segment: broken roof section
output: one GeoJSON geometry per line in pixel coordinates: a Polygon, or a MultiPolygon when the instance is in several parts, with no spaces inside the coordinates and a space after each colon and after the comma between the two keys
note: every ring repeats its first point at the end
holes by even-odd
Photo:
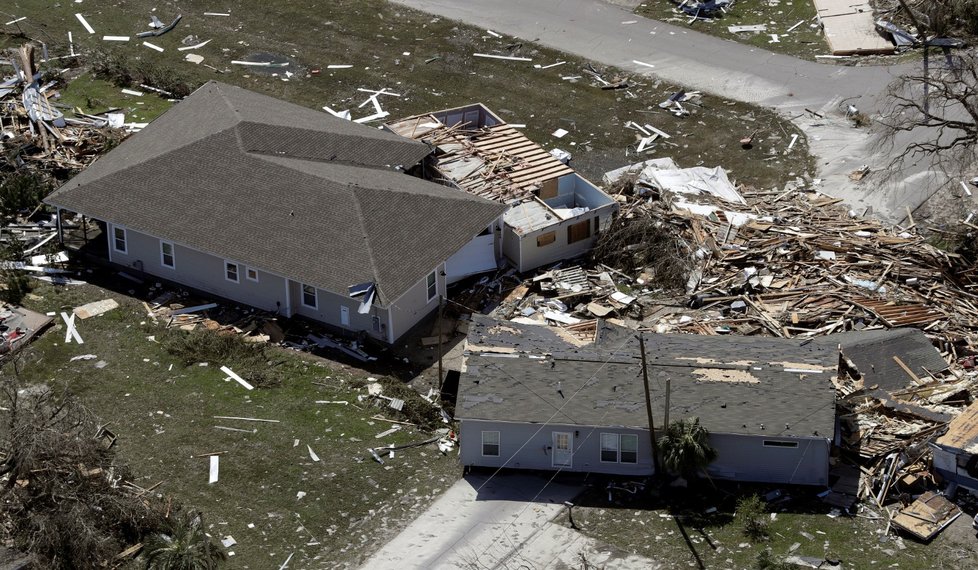
{"type": "Polygon", "coordinates": [[[388,123],[384,127],[406,138],[425,142],[437,148],[431,164],[441,177],[473,195],[505,203],[529,197],[538,191],[544,182],[574,172],[572,168],[563,163],[479,103],[467,106],[419,115],[388,123]]]}
{"type": "Polygon", "coordinates": [[[957,416],[949,423],[947,432],[936,441],[937,444],[948,448],[959,449],[974,455],[978,455],[978,402],[972,404],[957,416]]]}

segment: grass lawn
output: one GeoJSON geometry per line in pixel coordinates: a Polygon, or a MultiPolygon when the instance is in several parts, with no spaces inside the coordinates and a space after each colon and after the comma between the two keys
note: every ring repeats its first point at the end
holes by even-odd
{"type": "MultiPolygon", "coordinates": [[[[743,523],[734,516],[736,496],[728,492],[704,490],[693,498],[681,491],[662,491],[664,499],[652,498],[617,504],[609,503],[603,489],[596,488],[577,500],[574,509],[575,522],[583,532],[624,552],[639,554],[666,563],[669,568],[697,568],[755,570],[758,553],[769,547],[776,556],[796,555],[807,557],[840,559],[845,569],[894,568],[916,570],[972,568],[978,563],[978,554],[969,516],[963,514],[953,526],[926,545],[910,538],[879,540],[887,522],[860,517],[830,516],[831,508],[812,498],[817,490],[798,489],[788,492],[796,497],[781,508],[775,507],[763,515],[768,523],[769,537],[756,543],[743,534],[743,523]],[[712,507],[717,507],[717,512],[705,514],[712,507]]],[[[558,518],[554,521],[566,525],[566,520],[558,518]]],[[[865,511],[860,514],[871,516],[876,513],[865,511]]],[[[739,492],[752,492],[749,486],[739,492]]],[[[762,495],[769,488],[757,491],[762,495]]]]}
{"type": "MultiPolygon", "coordinates": [[[[318,109],[325,105],[337,110],[350,109],[355,118],[372,113],[370,106],[359,107],[369,95],[357,89],[388,89],[402,96],[380,96],[380,102],[393,118],[481,101],[511,123],[526,124],[527,136],[548,148],[562,148],[574,154],[573,165],[589,178],[598,179],[603,171],[646,158],[673,156],[681,167],[722,165],[732,172],[732,179],[762,188],[781,187],[787,179],[815,171],[803,134],[773,112],[705,96],[698,105],[686,104],[692,116],[677,118],[657,106],[678,88],[646,76],[631,75],[629,89],[605,91],[584,70],[586,61],[509,37],[497,37],[477,28],[376,0],[225,2],[218,7],[209,0],[158,1],[130,0],[115,3],[45,4],[30,0],[10,0],[2,12],[28,17],[17,24],[27,36],[47,42],[52,55],[68,53],[67,34],[71,30],[76,51],[108,50],[123,55],[130,65],[158,70],[161,76],[181,79],[193,87],[214,78],[318,109]],[[166,50],[161,53],[142,45],[134,34],[147,30],[150,13],[169,23],[178,13],[184,16],[175,30],[148,41],[166,50]],[[673,136],[636,156],[637,132],[623,127],[629,121],[650,124],[673,136]],[[231,60],[257,60],[263,58],[289,62],[289,67],[273,70],[231,64],[231,60]],[[475,52],[528,57],[532,62],[506,61],[472,57],[475,52]],[[196,51],[177,51],[187,36],[211,42],[196,51]],[[751,151],[741,149],[738,139],[756,130],[760,131],[751,151]],[[88,34],[74,15],[80,11],[97,33],[88,34]],[[104,35],[132,36],[129,42],[102,41],[104,35]],[[199,66],[183,60],[189,52],[205,59],[199,66]],[[789,155],[784,153],[793,133],[801,136],[789,155]],[[550,134],[560,127],[571,132],[559,140],[550,134]],[[204,16],[207,11],[231,13],[227,16],[204,16]],[[535,69],[560,61],[567,63],[547,69],[535,69]],[[351,65],[349,69],[329,69],[328,65],[351,65]]],[[[136,101],[83,77],[86,83],[63,94],[70,104],[86,103],[90,96],[106,104],[135,109],[129,120],[147,121],[160,106],[148,92],[136,101]]],[[[607,81],[624,74],[612,69],[601,69],[607,81]]],[[[15,46],[21,39],[8,36],[0,42],[15,46]]]]}
{"type": "Polygon", "coordinates": [[[649,18],[667,22],[703,33],[754,46],[773,52],[814,61],[816,55],[826,55],[831,54],[820,27],[814,27],[816,11],[812,0],[739,0],[722,16],[709,21],[699,20],[691,22],[693,17],[679,10],[668,0],[648,0],[637,8],[638,13],[649,18]],[[741,26],[766,24],[766,32],[729,32],[728,26],[741,26]],[[774,42],[770,34],[778,34],[778,41],[774,42]],[[787,31],[799,22],[803,22],[792,30],[787,31]]]}
{"type": "Polygon", "coordinates": [[[117,299],[122,307],[76,324],[85,344],[65,344],[63,323],[51,328],[26,349],[25,381],[58,389],[65,386],[118,435],[119,460],[131,465],[143,488],[162,482],[156,490],[189,507],[203,509],[212,536],[219,539],[231,534],[237,542],[227,568],[276,569],[294,552],[291,568],[355,567],[363,558],[386,541],[461,475],[455,454],[443,455],[432,445],[399,451],[382,466],[367,453],[367,447],[414,442],[431,437],[410,427],[378,440],[374,437],[392,425],[369,417],[391,411],[357,405],[357,395],[367,393],[350,386],[367,375],[356,369],[283,350],[274,350],[287,379],[279,386],[248,391],[233,381],[226,381],[219,366],[236,367],[232,361],[185,367],[148,336],[160,337],[163,326],[152,323],[137,299],[90,285],[61,288],[39,285],[24,306],[38,312],[69,311],[80,304],[109,297],[117,299]],[[208,459],[194,456],[221,451],[219,482],[208,485],[208,459]],[[278,424],[213,419],[217,415],[280,420],[278,424]],[[316,404],[314,400],[345,400],[351,404],[316,404]],[[95,354],[95,359],[70,362],[72,356],[95,354]],[[255,431],[248,433],[215,429],[216,425],[255,431]],[[307,445],[319,456],[320,462],[311,460],[307,445]]]}

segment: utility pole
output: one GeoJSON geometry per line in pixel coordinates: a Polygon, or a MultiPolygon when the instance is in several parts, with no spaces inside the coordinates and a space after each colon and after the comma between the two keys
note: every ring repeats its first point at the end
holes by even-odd
{"type": "Polygon", "coordinates": [[[901,6],[917,29],[920,39],[923,44],[923,73],[925,78],[923,88],[924,92],[923,99],[924,97],[923,107],[924,113],[929,115],[929,67],[928,46],[926,33],[927,29],[915,15],[907,4],[905,0],[898,0],[901,6]]]}
{"type": "Polygon", "coordinates": [[[644,339],[644,335],[641,332],[638,336],[640,347],[642,363],[642,371],[646,408],[649,426],[651,447],[655,476],[659,477],[661,473],[652,411],[650,391],[648,379],[646,355],[644,339]]]}
{"type": "Polygon", "coordinates": [[[669,430],[670,414],[670,406],[671,384],[671,379],[667,378],[666,383],[665,395],[664,414],[664,425],[663,430],[669,430]]]}

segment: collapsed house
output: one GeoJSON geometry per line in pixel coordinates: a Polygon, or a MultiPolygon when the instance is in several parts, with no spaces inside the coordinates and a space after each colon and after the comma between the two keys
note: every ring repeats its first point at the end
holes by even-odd
{"type": "MultiPolygon", "coordinates": [[[[460,423],[461,461],[464,466],[552,470],[646,476],[654,473],[642,375],[642,357],[634,331],[599,322],[594,342],[583,343],[556,328],[502,321],[474,315],[467,339],[466,358],[459,385],[456,416],[460,423]]],[[[719,457],[706,469],[710,478],[785,484],[822,485],[828,484],[829,455],[835,427],[835,393],[832,382],[839,357],[828,344],[761,337],[705,337],[690,335],[650,334],[644,337],[653,422],[659,432],[669,421],[696,416],[707,429],[719,457]]]]}
{"type": "Polygon", "coordinates": [[[391,344],[437,307],[446,287],[446,261],[488,228],[506,210],[501,204],[404,174],[429,154],[428,145],[225,84],[209,82],[51,194],[45,201],[58,209],[59,232],[64,243],[63,221],[71,212],[95,223],[99,231],[85,234],[80,249],[117,265],[288,317],[301,316],[391,344]]]}
{"type": "Polygon", "coordinates": [[[969,489],[978,495],[978,402],[974,402],[948,424],[947,432],[932,444],[933,463],[934,469],[947,481],[969,489]]]}
{"type": "Polygon", "coordinates": [[[419,115],[387,123],[385,128],[404,137],[429,143],[435,150],[422,165],[421,176],[507,206],[507,210],[481,240],[449,261],[447,270],[449,282],[497,267],[497,259],[506,259],[521,273],[551,263],[580,256],[592,248],[599,233],[607,229],[618,210],[618,202],[479,103],[468,106],[419,115]]]}

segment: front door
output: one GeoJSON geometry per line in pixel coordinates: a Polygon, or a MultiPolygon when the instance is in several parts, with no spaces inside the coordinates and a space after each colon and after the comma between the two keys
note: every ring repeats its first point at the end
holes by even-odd
{"type": "Polygon", "coordinates": [[[572,466],[573,443],[573,433],[569,432],[552,432],[553,444],[552,466],[556,468],[568,468],[572,466]]]}
{"type": "Polygon", "coordinates": [[[342,326],[349,327],[350,323],[350,309],[345,306],[340,306],[340,320],[342,326]]]}

